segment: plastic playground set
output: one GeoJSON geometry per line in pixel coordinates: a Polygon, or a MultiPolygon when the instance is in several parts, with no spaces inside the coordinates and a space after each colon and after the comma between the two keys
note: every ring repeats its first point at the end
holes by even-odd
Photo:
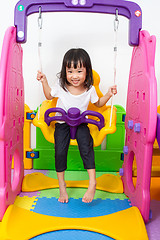
{"type": "MultiPolygon", "coordinates": [[[[20,0],[15,7],[15,19],[14,26],[8,28],[4,37],[0,65],[0,193],[0,240],[47,239],[88,239],[145,240],[149,239],[145,224],[152,220],[151,197],[151,176],[159,177],[160,139],[160,109],[157,105],[157,84],[154,65],[156,41],[155,36],[150,36],[148,32],[142,29],[142,10],[136,3],[122,0],[20,0]],[[21,44],[27,42],[27,17],[31,14],[45,12],[78,12],[111,14],[125,16],[129,21],[129,43],[133,48],[129,77],[126,110],[120,105],[97,107],[90,103],[87,111],[80,115],[79,109],[71,108],[67,113],[62,109],[56,108],[57,98],[46,100],[35,110],[31,110],[24,102],[24,87],[22,59],[23,52],[21,44]],[[58,203],[58,181],[56,177],[54,153],[54,129],[56,120],[63,120],[70,126],[71,134],[71,140],[68,155],[68,167],[66,173],[66,181],[69,198],[69,204],[58,203]],[[97,179],[96,194],[92,203],[86,204],[81,201],[89,182],[81,160],[75,136],[77,126],[83,122],[87,122],[94,141],[94,145],[97,179]],[[36,148],[32,149],[30,144],[31,132],[31,123],[36,127],[36,148]],[[56,117],[55,112],[60,112],[61,116],[56,117]]],[[[99,88],[100,76],[93,70],[94,85],[99,97],[103,95],[99,88]]]]}

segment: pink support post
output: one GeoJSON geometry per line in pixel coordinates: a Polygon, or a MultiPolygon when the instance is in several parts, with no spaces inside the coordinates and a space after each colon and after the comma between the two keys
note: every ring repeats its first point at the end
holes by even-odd
{"type": "Polygon", "coordinates": [[[4,214],[8,206],[13,203],[17,195],[20,191],[24,172],[23,163],[23,136],[24,114],[24,88],[22,72],[22,49],[20,45],[16,43],[16,27],[10,27],[6,32],[4,39],[0,64],[0,220],[2,220],[4,214]],[[13,158],[14,160],[13,180],[11,178],[11,167],[13,158]]]}
{"type": "Polygon", "coordinates": [[[150,36],[148,32],[144,31],[140,31],[140,42],[138,47],[134,47],[132,57],[128,89],[126,113],[125,123],[126,133],[125,145],[124,150],[124,160],[123,169],[124,174],[122,178],[124,185],[124,189],[125,193],[129,198],[133,206],[137,206],[141,212],[141,213],[146,223],[149,219],[150,203],[150,182],[151,174],[152,154],[153,144],[155,139],[156,133],[157,109],[157,85],[156,81],[154,68],[155,50],[156,41],[155,36],[150,36]],[[134,156],[136,158],[137,168],[137,178],[136,187],[134,187],[132,177],[132,169],[134,156]]]}

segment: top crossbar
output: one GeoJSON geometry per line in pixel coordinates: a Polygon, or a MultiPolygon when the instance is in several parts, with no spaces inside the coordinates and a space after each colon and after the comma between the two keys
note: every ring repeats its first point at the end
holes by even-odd
{"type": "Polygon", "coordinates": [[[15,13],[14,24],[17,29],[17,42],[21,43],[25,43],[27,39],[27,23],[26,19],[30,14],[39,12],[39,6],[42,12],[78,12],[97,13],[112,14],[116,14],[116,10],[118,10],[118,14],[123,16],[129,19],[129,45],[134,46],[139,45],[139,32],[142,27],[142,12],[140,7],[136,3],[122,0],[66,0],[20,0],[15,7],[15,13]]]}

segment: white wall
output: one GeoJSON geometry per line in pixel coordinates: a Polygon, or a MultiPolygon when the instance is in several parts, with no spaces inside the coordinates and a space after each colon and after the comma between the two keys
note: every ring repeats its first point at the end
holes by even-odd
{"type": "MultiPolygon", "coordinates": [[[[110,85],[113,83],[113,59],[114,33],[113,26],[114,16],[110,15],[86,13],[43,13],[43,34],[42,38],[43,42],[42,57],[43,70],[47,76],[51,85],[56,78],[56,74],[60,71],[63,55],[69,48],[76,47],[81,47],[86,49],[91,56],[93,68],[101,75],[101,82],[100,87],[102,92],[105,93],[110,85]]],[[[22,45],[24,52],[23,67],[25,87],[25,102],[29,105],[31,109],[36,109],[39,104],[45,99],[42,91],[41,84],[36,79],[36,74],[38,67],[38,52],[37,48],[38,36],[38,27],[37,22],[38,14],[33,14],[28,17],[27,39],[27,43],[22,45]]],[[[126,103],[127,88],[131,56],[132,48],[128,44],[128,19],[119,16],[120,24],[119,23],[118,43],[117,76],[118,93],[114,100],[114,104],[120,104],[125,107],[126,103]]],[[[160,89],[160,22],[159,20],[160,0],[136,0],[135,2],[139,4],[142,9],[143,15],[143,29],[148,31],[152,35],[156,35],[157,39],[156,62],[156,75],[158,83],[158,89],[160,89]]],[[[14,24],[14,8],[17,2],[16,0],[6,0],[1,3],[0,14],[0,50],[1,50],[4,34],[6,29],[14,24]]],[[[160,92],[159,90],[158,99],[158,104],[160,104],[160,92]]]]}

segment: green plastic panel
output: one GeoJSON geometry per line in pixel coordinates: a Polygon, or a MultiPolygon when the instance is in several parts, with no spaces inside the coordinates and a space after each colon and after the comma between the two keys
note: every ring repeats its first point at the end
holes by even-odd
{"type": "MultiPolygon", "coordinates": [[[[101,150],[101,146],[94,148],[95,155],[96,171],[106,171],[110,172],[119,171],[119,168],[121,168],[123,163],[123,149],[125,137],[125,131],[124,120],[125,112],[124,108],[118,105],[116,105],[117,111],[117,123],[116,125],[117,129],[115,133],[113,134],[107,135],[106,140],[106,148],[105,150],[101,150]]],[[[43,135],[40,129],[36,127],[36,149],[33,150],[35,151],[39,151],[39,158],[35,159],[33,159],[33,168],[36,169],[45,169],[54,170],[55,168],[55,157],[54,144],[51,143],[47,141],[46,140],[43,135]]],[[[84,170],[83,163],[77,146],[70,146],[69,149],[68,153],[67,166],[67,170],[72,171],[84,170]]]]}

